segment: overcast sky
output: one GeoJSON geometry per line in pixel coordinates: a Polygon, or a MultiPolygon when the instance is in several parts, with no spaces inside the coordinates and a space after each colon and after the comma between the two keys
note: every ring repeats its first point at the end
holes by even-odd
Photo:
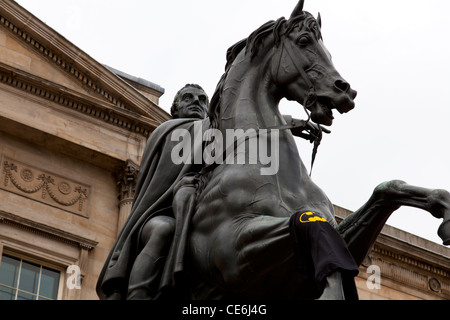
{"type": "MultiPolygon", "coordinates": [[[[449,146],[450,41],[450,0],[306,0],[304,9],[315,15],[320,11],[322,18],[322,32],[325,44],[331,53],[336,67],[341,74],[358,92],[355,109],[344,115],[336,114],[331,134],[325,136],[319,149],[312,177],[336,205],[355,211],[368,200],[374,187],[385,180],[400,179],[412,184],[430,188],[450,189],[450,150],[449,146]]],[[[217,83],[224,70],[226,49],[268,21],[289,16],[298,1],[238,0],[216,1],[210,0],[174,1],[114,0],[17,0],[21,5],[99,62],[135,76],[150,80],[166,89],[159,105],[168,112],[176,91],[187,83],[199,83],[211,97],[217,83]]],[[[411,208],[399,209],[388,221],[389,224],[441,244],[436,232],[441,220],[435,219],[426,212],[411,208]]],[[[303,108],[297,104],[282,101],[281,112],[305,119],[303,108]]],[[[308,169],[313,145],[298,140],[299,152],[308,169]]]]}

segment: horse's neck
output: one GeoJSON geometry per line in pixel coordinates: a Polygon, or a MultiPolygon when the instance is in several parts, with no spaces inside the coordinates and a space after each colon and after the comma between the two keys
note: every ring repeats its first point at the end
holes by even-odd
{"type": "Polygon", "coordinates": [[[221,117],[222,129],[266,129],[285,124],[283,117],[280,114],[278,108],[279,100],[275,99],[269,91],[271,86],[268,80],[267,69],[263,66],[248,68],[241,68],[235,67],[228,76],[224,87],[227,88],[223,94],[221,110],[221,117]]]}
{"type": "MultiPolygon", "coordinates": [[[[270,91],[275,89],[270,85],[268,59],[257,67],[249,67],[245,68],[245,62],[242,57],[238,58],[234,61],[236,66],[231,69],[225,81],[221,100],[219,125],[224,134],[227,129],[255,129],[256,131],[263,129],[275,128],[286,123],[279,111],[278,107],[280,100],[276,98],[276,93],[270,91]]],[[[300,171],[295,173],[300,177],[307,176],[307,172],[301,160],[294,138],[288,129],[279,131],[279,144],[280,150],[283,154],[283,159],[289,159],[294,162],[299,164],[298,169],[300,171]]],[[[289,165],[284,165],[282,170],[289,168],[289,165]]]]}

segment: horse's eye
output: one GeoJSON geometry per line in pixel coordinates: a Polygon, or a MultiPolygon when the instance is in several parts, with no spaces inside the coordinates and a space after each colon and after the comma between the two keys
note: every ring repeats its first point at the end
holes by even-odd
{"type": "Polygon", "coordinates": [[[312,70],[308,70],[307,75],[308,73],[308,76],[312,79],[318,80],[322,78],[323,78],[323,74],[317,71],[318,70],[310,69],[312,70]]]}
{"type": "Polygon", "coordinates": [[[305,35],[301,35],[297,40],[298,45],[303,46],[305,46],[309,44],[310,42],[310,40],[309,36],[305,35]]]}

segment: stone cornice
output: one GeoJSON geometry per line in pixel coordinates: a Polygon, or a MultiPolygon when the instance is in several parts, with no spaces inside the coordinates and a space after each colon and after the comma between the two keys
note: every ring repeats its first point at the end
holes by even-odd
{"type": "Polygon", "coordinates": [[[427,294],[434,294],[441,298],[450,299],[450,284],[448,280],[450,277],[450,267],[449,263],[450,257],[446,257],[438,254],[410,244],[409,249],[406,250],[402,249],[405,245],[401,240],[393,238],[385,234],[380,234],[369,255],[368,260],[364,263],[364,267],[371,265],[376,265],[380,268],[382,279],[388,279],[404,286],[408,286],[414,289],[417,289],[427,294]],[[389,238],[388,242],[385,238],[389,238]]]}
{"type": "Polygon", "coordinates": [[[408,287],[421,291],[426,294],[433,294],[441,298],[450,299],[450,284],[448,280],[450,277],[450,269],[437,266],[431,261],[424,259],[419,259],[413,258],[406,253],[402,252],[398,252],[390,248],[376,243],[372,251],[369,256],[370,264],[377,265],[380,269],[382,279],[386,279],[401,284],[402,287],[408,287]]]}
{"type": "Polygon", "coordinates": [[[376,243],[372,250],[372,254],[375,253],[378,255],[386,257],[399,262],[412,268],[416,268],[421,270],[441,277],[450,278],[450,269],[442,267],[436,266],[432,261],[428,261],[425,259],[414,258],[408,255],[403,252],[399,252],[388,247],[376,243]]]}
{"type": "Polygon", "coordinates": [[[12,225],[36,234],[65,243],[88,250],[91,250],[97,246],[99,242],[72,233],[66,232],[58,228],[53,227],[40,223],[2,211],[0,211],[0,223],[12,225]]]}
{"type": "Polygon", "coordinates": [[[106,122],[125,129],[148,137],[149,135],[160,123],[154,120],[136,114],[127,110],[117,108],[113,105],[104,101],[80,93],[47,80],[0,63],[0,82],[30,94],[47,100],[106,122]]]}
{"type": "MultiPolygon", "coordinates": [[[[372,251],[394,259],[406,264],[441,276],[450,277],[450,257],[439,252],[430,250],[411,242],[406,242],[387,233],[387,232],[383,232],[379,235],[372,251]]],[[[444,247],[441,249],[448,249],[444,247]]]]}
{"type": "Polygon", "coordinates": [[[121,110],[130,111],[152,119],[159,124],[171,118],[167,113],[141,94],[134,88],[64,38],[15,2],[10,0],[0,0],[0,25],[52,63],[75,79],[85,88],[121,110]]]}

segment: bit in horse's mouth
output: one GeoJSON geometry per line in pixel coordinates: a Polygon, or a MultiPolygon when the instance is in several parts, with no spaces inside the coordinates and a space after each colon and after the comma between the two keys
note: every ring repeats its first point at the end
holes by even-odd
{"type": "Polygon", "coordinates": [[[334,119],[333,112],[331,108],[327,106],[324,106],[325,113],[330,119],[334,119]]]}
{"type": "Polygon", "coordinates": [[[332,109],[336,109],[335,105],[333,104],[332,100],[326,97],[319,97],[317,101],[317,103],[323,110],[327,117],[328,117],[333,120],[334,118],[332,109]]]}

